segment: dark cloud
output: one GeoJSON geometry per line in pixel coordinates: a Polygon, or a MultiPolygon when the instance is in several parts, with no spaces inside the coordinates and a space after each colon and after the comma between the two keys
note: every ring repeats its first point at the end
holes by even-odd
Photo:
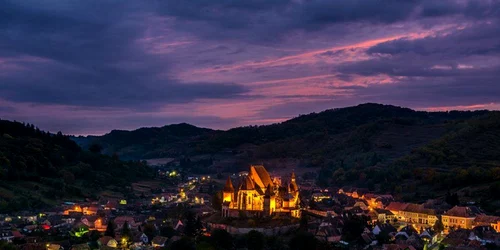
{"type": "Polygon", "coordinates": [[[143,37],[148,15],[129,3],[123,4],[113,1],[74,1],[72,6],[58,1],[51,10],[41,3],[30,5],[21,5],[17,2],[13,2],[2,0],[1,5],[5,15],[0,18],[0,55],[6,60],[14,60],[24,56],[30,56],[21,66],[30,70],[0,75],[0,98],[13,101],[53,104],[117,107],[152,108],[168,103],[179,103],[192,101],[199,98],[231,98],[248,90],[244,87],[230,83],[186,83],[160,75],[169,72],[168,59],[145,53],[144,49],[137,44],[137,40],[143,37]]]}
{"type": "Polygon", "coordinates": [[[431,36],[419,39],[410,40],[405,38],[391,41],[379,44],[368,49],[368,53],[373,54],[387,54],[394,55],[406,53],[413,53],[424,56],[450,56],[455,57],[496,53],[500,53],[500,21],[490,21],[488,22],[481,22],[459,30],[452,30],[449,34],[437,36],[431,36]]]}
{"type": "Polygon", "coordinates": [[[206,37],[235,39],[244,39],[263,42],[276,41],[282,36],[297,30],[317,30],[329,25],[337,25],[335,30],[338,36],[343,34],[347,28],[346,24],[354,23],[375,24],[389,24],[411,20],[417,20],[421,21],[427,18],[432,18],[452,16],[460,16],[468,18],[483,19],[500,15],[500,5],[497,1],[453,0],[362,0],[310,0],[306,1],[296,0],[272,0],[268,1],[256,0],[241,1],[221,0],[194,0],[190,1],[174,0],[157,1],[159,13],[180,20],[193,22],[181,27],[206,37]]]}
{"type": "Polygon", "coordinates": [[[342,64],[336,69],[344,74],[363,76],[371,76],[386,75],[392,78],[392,83],[368,86],[354,91],[353,95],[364,100],[374,102],[388,102],[400,105],[425,107],[430,104],[448,106],[500,102],[500,77],[498,73],[500,69],[500,28],[498,20],[471,24],[463,29],[449,30],[446,35],[432,36],[412,40],[402,39],[386,42],[369,48],[367,52],[372,58],[368,60],[342,64]]]}
{"type": "Polygon", "coordinates": [[[344,64],[338,67],[339,71],[345,74],[354,74],[368,76],[383,74],[392,76],[423,77],[454,77],[473,76],[496,75],[499,66],[491,63],[484,64],[485,61],[495,60],[500,54],[500,21],[490,21],[471,24],[463,29],[455,29],[447,31],[445,35],[429,36],[418,39],[399,39],[378,44],[368,49],[367,54],[371,55],[372,59],[344,64]]]}
{"type": "Polygon", "coordinates": [[[500,101],[500,85],[498,84],[500,77],[496,76],[475,76],[473,77],[449,78],[427,78],[423,79],[415,78],[408,78],[402,81],[396,82],[389,84],[374,85],[359,89],[352,93],[359,99],[369,102],[390,103],[410,107],[449,106],[472,105],[480,103],[495,103],[500,101]]]}

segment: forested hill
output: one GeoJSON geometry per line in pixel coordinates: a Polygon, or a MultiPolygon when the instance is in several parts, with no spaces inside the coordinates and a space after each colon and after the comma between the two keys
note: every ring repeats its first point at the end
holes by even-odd
{"type": "Polygon", "coordinates": [[[0,120],[0,212],[40,207],[65,199],[81,199],[87,197],[96,198],[100,191],[116,188],[120,191],[132,181],[152,176],[151,169],[139,162],[121,162],[117,157],[102,155],[98,152],[90,152],[82,149],[68,137],[60,133],[52,134],[41,131],[33,125],[19,123],[4,120],[0,120]]]}
{"type": "Polygon", "coordinates": [[[74,137],[73,140],[77,142],[82,148],[87,148],[96,143],[103,148],[103,153],[110,154],[116,153],[125,159],[139,159],[152,158],[166,156],[178,156],[190,151],[192,146],[196,144],[200,140],[204,140],[217,131],[199,127],[184,123],[160,127],[142,128],[132,131],[114,130],[109,133],[102,136],[74,137]]]}
{"type": "Polygon", "coordinates": [[[132,131],[113,131],[106,135],[94,137],[78,137],[73,139],[85,148],[94,143],[100,144],[108,154],[116,153],[123,158],[138,159],[168,157],[190,156],[198,154],[213,154],[226,149],[235,150],[244,145],[257,145],[253,158],[270,158],[283,157],[306,158],[322,158],[326,156],[336,158],[336,154],[345,154],[360,150],[369,152],[371,148],[387,149],[384,151],[391,151],[388,157],[397,157],[409,152],[410,148],[421,145],[441,136],[446,132],[445,123],[449,121],[469,118],[484,115],[488,111],[464,112],[423,112],[389,105],[373,104],[363,104],[357,106],[337,109],[333,109],[301,116],[284,122],[270,125],[241,127],[223,131],[200,128],[187,124],[170,125],[159,128],[143,128],[132,131]]]}

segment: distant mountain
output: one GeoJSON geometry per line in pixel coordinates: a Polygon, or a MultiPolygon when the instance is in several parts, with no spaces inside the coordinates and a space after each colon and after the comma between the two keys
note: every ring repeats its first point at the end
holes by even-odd
{"type": "Polygon", "coordinates": [[[66,199],[96,198],[101,191],[114,191],[122,193],[131,182],[153,176],[152,170],[141,162],[124,162],[113,156],[100,155],[98,151],[90,152],[82,149],[73,141],[60,133],[52,134],[41,131],[33,125],[10,121],[0,120],[0,213],[8,211],[30,209],[40,207],[66,199]]]}
{"type": "Polygon", "coordinates": [[[300,116],[284,122],[270,125],[241,127],[223,131],[200,128],[187,124],[170,125],[159,128],[143,128],[132,131],[113,131],[103,136],[81,137],[74,138],[84,149],[94,143],[101,145],[108,154],[117,153],[121,158],[138,159],[168,157],[190,156],[202,154],[214,154],[228,149],[235,150],[243,146],[254,145],[253,158],[259,159],[282,157],[307,158],[317,157],[336,158],[342,155],[373,150],[383,153],[388,152],[388,157],[392,158],[401,156],[407,153],[416,146],[421,145],[444,134],[446,130],[445,125],[447,121],[469,118],[486,114],[487,111],[469,112],[465,111],[447,112],[425,112],[387,105],[375,104],[363,104],[353,107],[335,109],[300,116]]]}
{"type": "Polygon", "coordinates": [[[190,146],[200,140],[205,140],[207,136],[217,132],[211,129],[201,128],[184,123],[160,127],[142,128],[132,131],[114,130],[109,133],[102,136],[75,137],[71,138],[78,143],[83,148],[87,148],[91,145],[96,143],[103,147],[103,152],[109,154],[117,153],[122,159],[142,159],[163,157],[176,156],[182,155],[191,151],[190,146]]]}

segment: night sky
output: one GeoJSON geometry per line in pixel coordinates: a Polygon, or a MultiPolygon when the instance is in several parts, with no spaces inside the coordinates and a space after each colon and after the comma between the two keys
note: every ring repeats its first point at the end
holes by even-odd
{"type": "Polygon", "coordinates": [[[500,0],[207,0],[0,0],[0,118],[34,123],[42,129],[76,135],[102,134],[114,129],[131,129],[185,122],[199,126],[222,129],[238,126],[275,123],[302,114],[370,102],[398,105],[420,110],[483,109],[500,109],[500,0]]]}

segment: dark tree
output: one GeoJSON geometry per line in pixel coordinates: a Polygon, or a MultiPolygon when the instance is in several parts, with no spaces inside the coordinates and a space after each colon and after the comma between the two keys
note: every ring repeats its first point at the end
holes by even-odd
{"type": "Polygon", "coordinates": [[[442,232],[444,230],[444,226],[440,218],[439,220],[437,220],[433,226],[433,230],[436,232],[442,232]]]}
{"type": "Polygon", "coordinates": [[[210,239],[212,245],[217,249],[223,249],[228,250],[233,248],[233,237],[225,230],[219,229],[217,229],[212,232],[210,239]]]}
{"type": "Polygon", "coordinates": [[[89,150],[90,152],[100,154],[102,150],[102,146],[96,143],[94,143],[89,146],[89,150]]]}
{"type": "Polygon", "coordinates": [[[342,232],[342,237],[344,241],[350,242],[354,242],[360,239],[362,233],[366,224],[366,219],[365,221],[362,217],[356,216],[350,216],[345,222],[343,231],[342,232]]]}
{"type": "Polygon", "coordinates": [[[300,223],[300,227],[299,225],[300,230],[305,231],[309,230],[308,229],[308,219],[306,214],[302,212],[301,214],[300,223]]]}
{"type": "Polygon", "coordinates": [[[0,240],[0,249],[5,250],[16,250],[17,248],[12,244],[2,240],[1,242],[0,240]]]}
{"type": "Polygon", "coordinates": [[[132,240],[133,236],[128,223],[126,220],[123,226],[121,234],[122,236],[122,238],[126,239],[127,242],[132,240]]]}
{"type": "Polygon", "coordinates": [[[460,204],[460,203],[457,193],[450,194],[449,191],[446,195],[445,200],[445,202],[452,206],[456,206],[460,204]]]}
{"type": "Polygon", "coordinates": [[[212,195],[212,208],[216,210],[216,211],[220,211],[222,208],[222,192],[219,191],[212,195]]]}
{"type": "Polygon", "coordinates": [[[300,232],[299,232],[291,238],[289,242],[289,246],[291,250],[314,249],[316,248],[317,242],[317,241],[313,234],[306,232],[302,231],[300,232]]]}
{"type": "Polygon", "coordinates": [[[195,244],[193,240],[189,238],[185,237],[183,237],[183,238],[172,243],[172,244],[170,248],[172,250],[195,250],[195,244]]]}
{"type": "Polygon", "coordinates": [[[143,225],[143,230],[142,228],[144,235],[145,233],[149,240],[153,239],[156,235],[156,229],[154,225],[150,223],[146,223],[148,224],[143,225]]]}
{"type": "Polygon", "coordinates": [[[170,226],[164,226],[160,228],[160,235],[166,237],[170,238],[176,235],[176,232],[174,228],[170,226]]]}
{"type": "Polygon", "coordinates": [[[288,249],[287,246],[287,244],[283,241],[282,237],[276,236],[269,236],[271,237],[266,237],[266,244],[267,248],[265,249],[274,250],[281,250],[288,249]]]}
{"type": "Polygon", "coordinates": [[[201,228],[201,223],[199,220],[199,218],[196,218],[195,214],[191,211],[187,211],[185,214],[186,223],[185,224],[184,232],[186,236],[193,237],[197,236],[200,232],[201,228]]]}
{"type": "Polygon", "coordinates": [[[116,226],[112,220],[108,220],[110,221],[108,222],[106,230],[104,234],[105,236],[109,236],[114,238],[115,236],[115,228],[116,226]]]}
{"type": "Polygon", "coordinates": [[[261,233],[255,230],[251,230],[246,236],[247,240],[247,248],[250,250],[260,250],[264,249],[265,241],[264,235],[261,233]]]}
{"type": "Polygon", "coordinates": [[[390,237],[387,231],[382,230],[377,236],[376,234],[376,238],[379,244],[384,244],[389,243],[390,239],[390,237]]]}

